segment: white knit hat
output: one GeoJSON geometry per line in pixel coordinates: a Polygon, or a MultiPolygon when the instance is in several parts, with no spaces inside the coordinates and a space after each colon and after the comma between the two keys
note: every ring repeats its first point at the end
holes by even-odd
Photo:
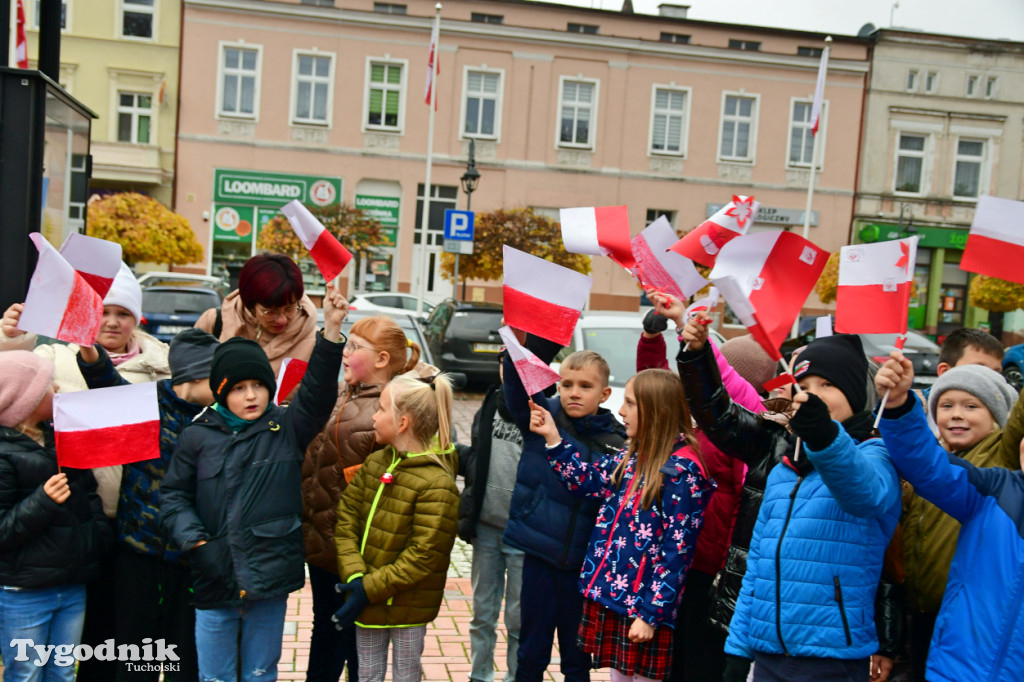
{"type": "Polygon", "coordinates": [[[974,396],[983,403],[990,412],[999,428],[1004,428],[1011,410],[1017,399],[1017,394],[1000,373],[982,365],[962,365],[950,369],[937,379],[930,392],[928,408],[933,420],[936,416],[938,404],[942,394],[950,390],[962,390],[974,396]]]}
{"type": "Polygon", "coordinates": [[[122,262],[121,267],[111,287],[103,301],[103,305],[116,305],[124,308],[132,314],[136,322],[136,326],[140,323],[142,315],[142,291],[137,279],[132,273],[128,266],[122,262]]]}

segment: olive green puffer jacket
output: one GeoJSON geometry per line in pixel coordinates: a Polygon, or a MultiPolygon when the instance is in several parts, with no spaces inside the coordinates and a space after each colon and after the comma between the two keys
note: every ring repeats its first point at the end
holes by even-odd
{"type": "Polygon", "coordinates": [[[453,448],[432,453],[446,464],[444,468],[428,453],[399,453],[390,446],[371,454],[343,493],[338,508],[335,538],[338,555],[339,576],[344,583],[361,575],[369,605],[358,617],[357,624],[368,627],[396,627],[422,625],[435,619],[442,603],[450,557],[457,531],[459,495],[451,472],[458,472],[458,459],[453,448]]]}

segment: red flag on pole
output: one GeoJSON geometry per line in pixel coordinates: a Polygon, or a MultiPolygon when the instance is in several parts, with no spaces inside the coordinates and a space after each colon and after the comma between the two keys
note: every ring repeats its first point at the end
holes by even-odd
{"type": "Polygon", "coordinates": [[[1019,266],[1024,255],[1024,202],[990,196],[981,196],[978,200],[973,221],[960,263],[960,269],[1013,282],[1024,283],[1024,270],[1019,266]]]}
{"type": "Polygon", "coordinates": [[[841,247],[837,290],[836,331],[843,333],[906,333],[909,300],[916,257],[917,237],[906,239],[841,247]]]}
{"type": "Polygon", "coordinates": [[[62,466],[85,469],[154,459],[159,457],[160,423],[156,382],[143,383],[59,394],[54,397],[54,429],[58,463],[62,466]]]}
{"type": "Polygon", "coordinates": [[[829,54],[829,48],[827,45],[822,54],[820,61],[811,113],[811,128],[812,134],[816,135],[819,129],[820,119],[823,102],[823,96],[827,73],[827,66],[829,54]]]}
{"type": "Polygon", "coordinates": [[[439,34],[440,15],[438,14],[435,19],[432,29],[425,89],[425,103],[429,105],[432,101],[436,112],[437,106],[436,95],[434,89],[434,83],[436,76],[440,72],[439,61],[439,56],[437,53],[439,34]]]}
{"type": "Polygon", "coordinates": [[[15,59],[17,68],[24,69],[28,69],[27,43],[25,29],[25,15],[24,11],[23,0],[17,0],[17,5],[15,59]]]}
{"type": "Polygon", "coordinates": [[[745,234],[756,220],[760,205],[752,196],[734,196],[730,202],[671,246],[671,250],[683,256],[708,267],[713,267],[719,251],[731,240],[745,234]]]}

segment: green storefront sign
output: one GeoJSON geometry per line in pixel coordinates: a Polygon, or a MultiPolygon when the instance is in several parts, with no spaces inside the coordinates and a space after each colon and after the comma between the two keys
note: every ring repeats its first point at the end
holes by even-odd
{"type": "Polygon", "coordinates": [[[256,171],[247,171],[224,169],[214,169],[214,203],[219,204],[268,206],[278,208],[293,200],[317,206],[327,206],[339,201],[342,189],[342,179],[337,177],[301,175],[256,171]]]}
{"type": "MultiPolygon", "coordinates": [[[[921,226],[913,226],[913,232],[902,236],[907,237],[917,235],[919,239],[918,248],[949,248],[963,250],[965,246],[969,230],[964,229],[921,226]]],[[[899,226],[890,224],[878,224],[870,223],[862,226],[858,233],[860,241],[868,243],[892,240],[901,238],[899,226]]]]}
{"type": "Polygon", "coordinates": [[[381,233],[385,240],[383,246],[394,247],[397,243],[397,231],[399,226],[400,204],[400,197],[388,197],[357,194],[355,198],[355,207],[362,210],[364,214],[378,221],[382,226],[381,233]]]}

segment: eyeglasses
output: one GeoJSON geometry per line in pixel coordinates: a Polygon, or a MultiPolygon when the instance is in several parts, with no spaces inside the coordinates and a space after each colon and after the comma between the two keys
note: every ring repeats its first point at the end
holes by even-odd
{"type": "Polygon", "coordinates": [[[378,350],[372,347],[363,345],[350,341],[345,344],[344,352],[349,353],[353,353],[359,350],[365,349],[374,352],[378,352],[378,350]]]}
{"type": "Polygon", "coordinates": [[[302,309],[300,303],[295,305],[273,309],[267,309],[260,306],[255,308],[255,313],[260,317],[266,319],[274,319],[284,317],[289,320],[293,319],[298,313],[302,309]]]}

